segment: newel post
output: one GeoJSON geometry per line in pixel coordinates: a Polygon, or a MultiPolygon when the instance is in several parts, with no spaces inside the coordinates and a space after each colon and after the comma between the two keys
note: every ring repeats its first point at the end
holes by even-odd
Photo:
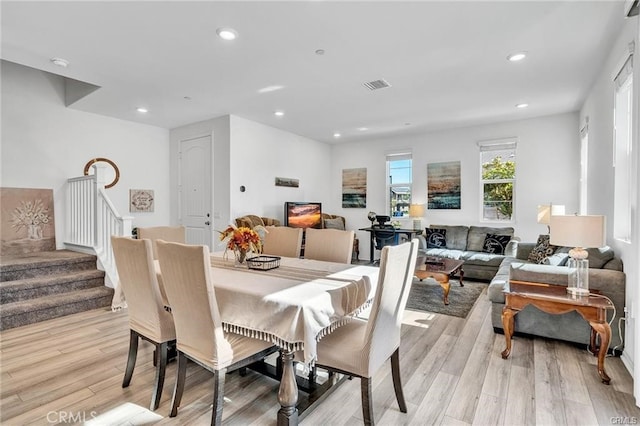
{"type": "Polygon", "coordinates": [[[101,207],[101,201],[98,195],[101,189],[104,189],[106,178],[106,171],[107,165],[97,162],[92,165],[94,172],[95,181],[94,200],[94,210],[96,215],[95,219],[93,232],[95,237],[95,241],[94,244],[98,247],[103,247],[104,245],[103,236],[101,230],[101,225],[104,220],[104,213],[101,207]]]}

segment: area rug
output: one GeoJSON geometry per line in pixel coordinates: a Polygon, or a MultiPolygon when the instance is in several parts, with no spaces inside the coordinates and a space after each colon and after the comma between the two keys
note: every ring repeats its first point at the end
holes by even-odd
{"type": "Polygon", "coordinates": [[[460,286],[458,280],[451,280],[451,286],[449,294],[449,305],[444,305],[443,298],[443,288],[432,279],[426,279],[422,282],[417,279],[414,279],[407,303],[407,309],[423,311],[465,318],[471,310],[477,299],[484,290],[488,287],[487,283],[469,281],[465,281],[463,287],[460,286]]]}

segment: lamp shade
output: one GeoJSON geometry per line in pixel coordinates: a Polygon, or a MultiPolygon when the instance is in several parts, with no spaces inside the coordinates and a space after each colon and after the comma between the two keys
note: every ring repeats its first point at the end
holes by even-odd
{"type": "Polygon", "coordinates": [[[563,216],[557,215],[551,215],[550,222],[550,243],[554,245],[570,247],[593,248],[598,247],[602,247],[606,244],[605,237],[605,216],[589,215],[582,216],[574,215],[563,216]]]}
{"type": "Polygon", "coordinates": [[[538,205],[537,223],[548,225],[550,224],[551,216],[556,215],[565,215],[565,205],[557,205],[549,204],[547,205],[538,205]]]}
{"type": "Polygon", "coordinates": [[[409,208],[409,216],[412,217],[423,217],[425,213],[424,205],[422,204],[411,204],[409,208]]]}

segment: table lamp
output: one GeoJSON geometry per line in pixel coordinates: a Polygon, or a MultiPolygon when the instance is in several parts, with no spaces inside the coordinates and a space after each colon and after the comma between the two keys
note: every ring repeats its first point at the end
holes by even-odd
{"type": "Polygon", "coordinates": [[[550,222],[550,243],[554,245],[575,247],[569,251],[570,258],[568,262],[568,267],[575,270],[570,276],[569,284],[566,291],[571,294],[581,296],[589,294],[588,277],[588,252],[584,249],[602,247],[605,245],[605,216],[590,215],[580,216],[576,215],[560,216],[551,215],[550,222]]]}
{"type": "Polygon", "coordinates": [[[413,218],[413,230],[421,230],[422,228],[421,219],[424,215],[425,211],[423,204],[410,204],[409,211],[409,216],[413,218]]]}
{"type": "Polygon", "coordinates": [[[556,215],[565,215],[565,205],[554,205],[551,203],[547,205],[538,205],[537,223],[543,224],[547,225],[548,229],[548,233],[550,233],[550,224],[551,216],[556,215]]]}

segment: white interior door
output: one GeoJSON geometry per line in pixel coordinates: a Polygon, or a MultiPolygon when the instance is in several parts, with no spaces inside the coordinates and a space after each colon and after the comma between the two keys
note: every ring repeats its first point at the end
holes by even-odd
{"type": "Polygon", "coordinates": [[[211,250],[212,236],[212,225],[213,221],[211,215],[212,208],[211,181],[211,143],[212,139],[210,135],[192,139],[182,140],[180,144],[179,167],[180,172],[179,191],[180,213],[180,223],[186,227],[186,243],[191,244],[200,244],[207,245],[211,250]]]}

